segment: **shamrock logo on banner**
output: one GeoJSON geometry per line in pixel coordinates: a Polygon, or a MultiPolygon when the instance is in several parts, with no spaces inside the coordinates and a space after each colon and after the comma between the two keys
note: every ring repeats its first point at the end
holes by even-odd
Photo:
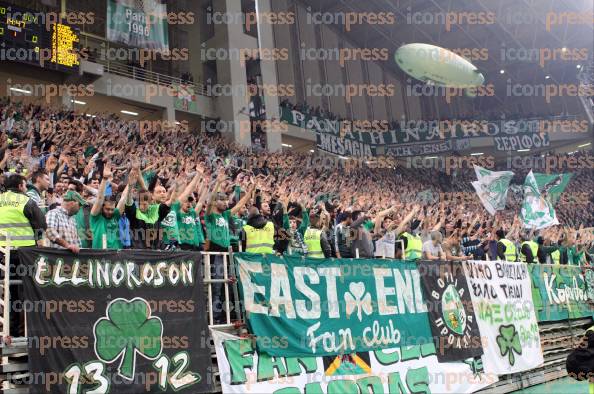
{"type": "Polygon", "coordinates": [[[508,359],[511,366],[515,365],[515,359],[514,352],[521,356],[522,350],[520,342],[519,335],[514,325],[503,325],[499,327],[499,333],[501,334],[496,337],[496,341],[499,347],[500,353],[502,357],[508,356],[508,359]]]}
{"type": "Polygon", "coordinates": [[[373,308],[372,304],[371,295],[365,292],[365,287],[364,283],[360,282],[352,282],[349,286],[349,292],[345,293],[344,297],[345,301],[347,318],[357,309],[357,316],[360,322],[363,318],[362,314],[364,311],[367,316],[373,313],[373,308]]]}
{"type": "Polygon", "coordinates": [[[133,380],[135,375],[136,353],[150,360],[156,359],[162,352],[163,323],[159,317],[151,316],[151,310],[147,301],[141,298],[136,298],[129,300],[118,298],[108,304],[106,313],[106,317],[100,318],[95,324],[93,331],[95,339],[94,347],[96,356],[102,361],[109,364],[121,358],[117,373],[127,380],[133,380]]]}

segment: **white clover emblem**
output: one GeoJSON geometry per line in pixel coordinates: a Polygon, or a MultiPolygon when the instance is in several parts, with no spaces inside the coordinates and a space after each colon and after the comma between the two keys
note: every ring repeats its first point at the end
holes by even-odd
{"type": "Polygon", "coordinates": [[[349,286],[349,292],[345,293],[344,296],[346,308],[347,318],[357,309],[357,316],[360,322],[363,318],[362,314],[364,311],[366,315],[372,314],[373,310],[371,296],[368,292],[365,292],[365,287],[364,283],[360,282],[355,283],[353,281],[349,286]]]}

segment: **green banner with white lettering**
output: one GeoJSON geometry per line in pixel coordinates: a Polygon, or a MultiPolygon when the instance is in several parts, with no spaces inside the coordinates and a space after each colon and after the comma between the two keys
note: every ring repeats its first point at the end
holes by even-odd
{"type": "Polygon", "coordinates": [[[588,317],[594,315],[594,294],[590,291],[584,269],[578,266],[564,265],[552,265],[530,264],[529,268],[532,284],[532,297],[537,316],[539,321],[555,321],[588,317]]]}
{"type": "Polygon", "coordinates": [[[428,318],[427,307],[423,298],[419,271],[415,263],[392,260],[358,259],[355,264],[352,259],[309,259],[242,253],[234,255],[240,283],[239,287],[244,303],[248,327],[256,337],[258,350],[263,351],[273,356],[292,357],[336,355],[390,348],[397,346],[422,345],[433,341],[428,318]]]}

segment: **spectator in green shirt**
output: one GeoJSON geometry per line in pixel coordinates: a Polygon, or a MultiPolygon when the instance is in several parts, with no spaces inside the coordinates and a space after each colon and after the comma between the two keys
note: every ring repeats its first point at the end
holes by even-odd
{"type": "Polygon", "coordinates": [[[201,188],[202,190],[199,198],[195,206],[193,208],[194,199],[192,196],[188,196],[185,200],[173,204],[172,207],[176,212],[180,237],[180,246],[182,250],[202,250],[205,242],[205,239],[199,215],[202,210],[205,200],[208,194],[208,188],[205,182],[201,188]]]}
{"type": "Polygon", "coordinates": [[[187,202],[189,196],[196,188],[199,181],[203,176],[202,169],[198,167],[193,178],[180,194],[177,195],[172,199],[171,210],[161,223],[161,226],[163,230],[163,243],[166,248],[178,247],[182,243],[180,223],[180,214],[181,202],[187,202]]]}
{"type": "MultiPolygon", "coordinates": [[[[220,186],[226,178],[225,169],[221,169],[217,177],[213,192],[206,210],[205,222],[207,233],[207,250],[213,252],[228,252],[231,240],[229,226],[229,221],[232,215],[236,215],[252,197],[255,189],[253,183],[245,195],[232,209],[228,209],[228,197],[223,193],[219,193],[220,186]]],[[[223,324],[225,315],[223,299],[223,283],[215,283],[213,286],[213,316],[215,324],[223,324]]],[[[224,261],[221,255],[214,255],[214,259],[211,263],[211,278],[216,279],[223,279],[224,261]]]]}
{"type": "Polygon", "coordinates": [[[90,225],[93,236],[92,245],[92,249],[103,249],[103,239],[106,238],[106,249],[122,249],[122,243],[120,239],[119,224],[121,213],[124,208],[129,189],[129,185],[127,185],[117,205],[113,199],[105,197],[105,191],[107,186],[107,182],[112,180],[112,175],[111,167],[106,164],[104,168],[103,175],[99,188],[97,197],[91,210],[90,217],[90,225]]]}

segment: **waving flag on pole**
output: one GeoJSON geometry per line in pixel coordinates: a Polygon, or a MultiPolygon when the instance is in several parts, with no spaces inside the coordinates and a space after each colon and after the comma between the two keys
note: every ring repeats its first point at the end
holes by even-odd
{"type": "Polygon", "coordinates": [[[505,209],[508,191],[510,182],[515,173],[508,171],[495,172],[478,166],[474,166],[475,172],[477,176],[478,180],[471,183],[475,190],[484,207],[491,215],[495,215],[496,211],[505,209]]]}
{"type": "Polygon", "coordinates": [[[572,177],[573,173],[563,174],[543,174],[535,173],[534,176],[537,182],[540,192],[554,207],[559,200],[561,195],[567,187],[572,177]]]}
{"type": "Polygon", "coordinates": [[[540,177],[537,178],[531,170],[525,179],[524,188],[524,201],[521,210],[520,216],[525,228],[538,230],[559,224],[554,208],[554,205],[547,196],[548,192],[542,193],[541,190],[548,184],[544,178],[540,177]]]}

